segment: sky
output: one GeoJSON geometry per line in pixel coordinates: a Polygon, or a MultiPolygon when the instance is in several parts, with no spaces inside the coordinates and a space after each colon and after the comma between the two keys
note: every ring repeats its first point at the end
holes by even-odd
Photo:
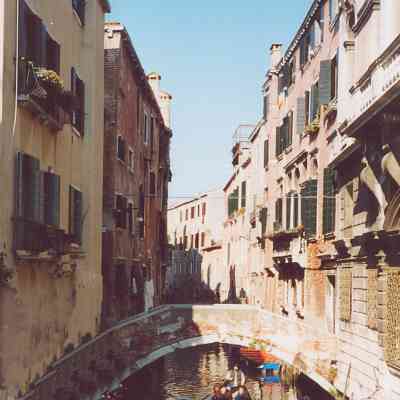
{"type": "Polygon", "coordinates": [[[131,0],[111,0],[112,12],[106,19],[122,22],[127,29],[146,72],[158,72],[162,75],[161,87],[173,96],[172,111],[172,122],[173,136],[171,146],[171,159],[173,179],[170,185],[170,200],[175,202],[205,191],[223,187],[232,174],[231,153],[233,132],[241,123],[256,124],[262,115],[262,98],[261,89],[269,63],[269,48],[272,43],[282,43],[286,48],[299,27],[312,0],[249,0],[245,1],[231,0],[204,0],[200,2],[179,0],[156,0],[139,2],[131,0]]]}

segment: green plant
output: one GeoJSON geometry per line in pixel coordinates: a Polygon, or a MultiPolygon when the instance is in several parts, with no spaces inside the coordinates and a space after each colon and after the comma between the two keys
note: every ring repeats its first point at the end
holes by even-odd
{"type": "Polygon", "coordinates": [[[43,83],[51,87],[56,90],[60,91],[60,92],[64,90],[64,84],[61,78],[55,71],[43,68],[35,68],[36,75],[39,80],[43,83]]]}

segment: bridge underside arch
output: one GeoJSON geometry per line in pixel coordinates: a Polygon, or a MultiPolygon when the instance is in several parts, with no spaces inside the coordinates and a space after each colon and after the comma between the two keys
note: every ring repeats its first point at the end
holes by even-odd
{"type": "Polygon", "coordinates": [[[328,391],[333,388],[329,382],[333,362],[337,359],[337,339],[323,331],[319,331],[303,323],[278,316],[254,306],[234,305],[194,306],[188,305],[162,306],[152,311],[122,322],[90,341],[56,363],[50,373],[41,380],[38,386],[24,397],[25,400],[54,399],[54,389],[74,388],[80,390],[94,377],[98,393],[80,393],[79,399],[95,399],[106,390],[114,389],[124,380],[136,372],[160,358],[177,350],[208,344],[221,343],[243,346],[262,346],[275,357],[295,367],[328,391]],[[105,382],[99,378],[107,375],[113,377],[105,382]]]}

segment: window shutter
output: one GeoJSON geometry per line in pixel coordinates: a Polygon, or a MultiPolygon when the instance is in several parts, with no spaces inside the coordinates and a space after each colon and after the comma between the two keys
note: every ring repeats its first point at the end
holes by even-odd
{"type": "Polygon", "coordinates": [[[275,220],[278,225],[279,223],[279,229],[282,229],[282,216],[283,206],[283,202],[282,198],[280,198],[276,201],[275,208],[275,220]]]}
{"type": "Polygon", "coordinates": [[[24,217],[24,199],[26,195],[26,189],[24,183],[24,154],[18,151],[16,159],[16,173],[15,177],[16,183],[16,217],[24,217]]]}
{"type": "Polygon", "coordinates": [[[19,25],[18,29],[19,59],[28,57],[28,31],[29,15],[29,11],[28,7],[25,2],[25,0],[19,0],[19,25]]]}
{"type": "Polygon", "coordinates": [[[316,45],[316,35],[315,28],[315,24],[316,23],[312,24],[311,25],[309,28],[309,33],[308,31],[309,38],[309,42],[311,49],[315,49],[314,48],[316,45]]]}
{"type": "Polygon", "coordinates": [[[327,168],[324,171],[324,188],[323,211],[323,233],[325,234],[334,232],[335,228],[336,201],[335,195],[334,182],[335,179],[334,170],[327,168]]]}
{"type": "Polygon", "coordinates": [[[276,156],[279,156],[281,153],[281,129],[278,125],[278,127],[276,127],[276,156]]]}
{"type": "Polygon", "coordinates": [[[288,133],[287,138],[287,146],[288,146],[292,145],[293,131],[293,111],[290,111],[288,115],[287,123],[288,123],[287,129],[288,133]]]}
{"type": "Polygon", "coordinates": [[[27,173],[24,178],[28,180],[25,181],[29,188],[27,197],[25,197],[24,201],[26,209],[26,213],[25,215],[26,219],[37,222],[41,222],[41,186],[40,161],[33,157],[24,154],[25,158],[25,168],[27,169],[27,173]]]}
{"type": "Polygon", "coordinates": [[[291,207],[292,193],[289,193],[286,198],[286,228],[288,231],[291,227],[291,207]]]}
{"type": "Polygon", "coordinates": [[[48,57],[48,68],[58,73],[59,75],[60,71],[60,45],[49,36],[48,38],[49,42],[49,45],[50,53],[48,57]]]}
{"type": "Polygon", "coordinates": [[[324,30],[325,24],[324,17],[325,19],[324,12],[324,4],[321,4],[320,9],[320,20],[319,22],[321,34],[321,44],[324,40],[324,30]]]}
{"type": "Polygon", "coordinates": [[[320,67],[319,90],[319,98],[320,104],[326,105],[330,103],[332,90],[331,85],[332,81],[331,70],[331,60],[325,60],[320,62],[320,67]]]}
{"type": "Polygon", "coordinates": [[[245,208],[246,206],[246,195],[247,197],[246,188],[246,181],[244,181],[242,182],[241,191],[241,208],[245,208]]]}
{"type": "Polygon", "coordinates": [[[44,180],[44,220],[47,225],[58,227],[60,220],[60,178],[58,175],[47,172],[43,172],[44,180]]]}
{"type": "Polygon", "coordinates": [[[128,221],[129,231],[130,233],[134,233],[134,229],[133,214],[133,207],[132,203],[129,203],[128,208],[128,221]]]}
{"type": "Polygon", "coordinates": [[[307,125],[310,121],[310,91],[306,91],[305,94],[305,125],[307,125]]]}
{"type": "Polygon", "coordinates": [[[311,118],[313,120],[317,117],[319,106],[319,89],[317,84],[316,84],[312,86],[311,99],[311,105],[312,109],[311,118]]]}
{"type": "Polygon", "coordinates": [[[74,190],[74,220],[76,238],[80,244],[82,240],[82,205],[83,207],[82,198],[82,192],[78,191],[79,190],[74,190]]]}
{"type": "Polygon", "coordinates": [[[265,169],[268,165],[269,161],[269,142],[270,141],[266,140],[264,142],[264,167],[265,169]]]}
{"type": "Polygon", "coordinates": [[[301,192],[302,218],[303,223],[305,231],[307,237],[315,236],[316,232],[317,214],[317,180],[310,180],[305,182],[304,186],[301,192]]]}
{"type": "Polygon", "coordinates": [[[82,206],[83,208],[82,199],[82,193],[71,186],[70,187],[70,207],[69,224],[70,228],[69,229],[70,233],[73,237],[80,244],[82,240],[82,206]]]}
{"type": "Polygon", "coordinates": [[[39,33],[38,33],[40,38],[38,52],[38,65],[42,67],[47,67],[47,52],[49,37],[47,30],[45,26],[42,21],[40,21],[39,28],[39,33]]]}
{"type": "Polygon", "coordinates": [[[300,135],[304,132],[306,124],[306,105],[305,98],[301,97],[297,98],[297,102],[296,129],[298,135],[300,135]]]}
{"type": "Polygon", "coordinates": [[[77,78],[77,93],[79,100],[79,111],[78,115],[79,117],[77,123],[79,131],[83,136],[85,132],[85,85],[83,81],[81,79],[77,78]]]}

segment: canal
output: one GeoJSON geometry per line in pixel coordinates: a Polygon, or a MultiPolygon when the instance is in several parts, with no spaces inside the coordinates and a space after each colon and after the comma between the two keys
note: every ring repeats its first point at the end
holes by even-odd
{"type": "Polygon", "coordinates": [[[256,367],[240,356],[238,348],[227,345],[209,345],[190,349],[180,350],[165,357],[152,364],[130,378],[124,383],[125,393],[118,398],[126,400],[201,400],[207,397],[211,392],[214,384],[223,382],[227,372],[235,363],[239,363],[242,370],[246,373],[247,381],[246,385],[251,395],[252,400],[329,400],[333,399],[315,384],[302,375],[298,376],[289,369],[287,373],[283,375],[280,383],[271,383],[260,385],[259,380],[261,373],[256,367]]]}

